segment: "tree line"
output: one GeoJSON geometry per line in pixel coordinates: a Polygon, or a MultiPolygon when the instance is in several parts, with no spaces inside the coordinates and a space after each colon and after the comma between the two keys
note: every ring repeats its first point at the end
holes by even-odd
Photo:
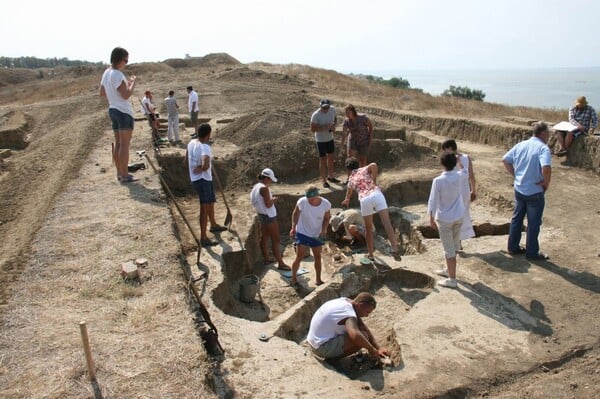
{"type": "Polygon", "coordinates": [[[103,62],[93,62],[77,60],[70,60],[66,57],[60,58],[55,57],[53,58],[47,58],[43,59],[29,56],[25,57],[6,57],[2,56],[0,59],[0,67],[5,68],[26,68],[30,69],[43,68],[50,68],[60,66],[65,66],[69,67],[74,66],[102,66],[103,62]]]}

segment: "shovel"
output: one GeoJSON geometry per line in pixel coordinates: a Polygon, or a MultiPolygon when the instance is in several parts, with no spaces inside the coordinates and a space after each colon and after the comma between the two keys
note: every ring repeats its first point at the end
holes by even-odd
{"type": "Polygon", "coordinates": [[[232,214],[227,202],[226,197],[223,190],[223,187],[216,171],[215,166],[211,165],[212,169],[212,173],[217,183],[219,190],[220,191],[225,205],[227,210],[227,213],[225,218],[224,225],[229,229],[230,229],[232,221],[232,214]]]}
{"type": "Polygon", "coordinates": [[[144,155],[148,162],[151,167],[158,176],[163,186],[166,190],[171,199],[175,205],[179,213],[189,230],[192,236],[196,242],[198,247],[197,256],[197,265],[201,264],[200,263],[200,256],[202,247],[201,242],[187,218],[184,212],[181,208],[166,182],[160,172],[155,166],[148,155],[144,153],[144,155]]]}

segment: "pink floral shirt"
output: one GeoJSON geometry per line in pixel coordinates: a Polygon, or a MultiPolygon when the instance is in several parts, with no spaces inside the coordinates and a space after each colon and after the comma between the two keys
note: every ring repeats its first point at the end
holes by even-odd
{"type": "Polygon", "coordinates": [[[380,188],[374,183],[371,175],[367,166],[354,170],[349,177],[347,186],[358,192],[359,200],[361,200],[380,188]]]}

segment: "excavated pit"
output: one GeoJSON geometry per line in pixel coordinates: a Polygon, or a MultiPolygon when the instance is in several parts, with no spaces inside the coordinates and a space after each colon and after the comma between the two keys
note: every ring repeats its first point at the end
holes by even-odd
{"type": "MultiPolygon", "coordinates": [[[[244,215],[237,218],[247,218],[246,222],[237,233],[239,245],[223,251],[221,269],[224,278],[212,292],[213,302],[226,314],[251,321],[262,322],[279,319],[282,324],[281,336],[297,341],[305,332],[304,326],[290,332],[284,328],[289,319],[287,315],[291,305],[302,303],[303,308],[297,312],[301,315],[311,315],[323,301],[342,295],[353,295],[357,292],[347,291],[347,279],[354,279],[356,272],[348,274],[345,270],[366,269],[359,263],[365,248],[350,247],[340,240],[341,236],[330,231],[329,241],[323,248],[323,274],[327,288],[315,290],[312,256],[308,256],[300,267],[308,270],[305,275],[299,276],[299,280],[305,289],[297,291],[290,288],[288,279],[276,270],[274,264],[264,265],[259,245],[260,239],[260,226],[249,204],[236,202],[237,207],[244,207],[244,215]],[[257,276],[260,282],[259,293],[254,301],[248,303],[241,300],[239,280],[248,275],[257,276]]],[[[399,244],[402,255],[418,255],[426,250],[425,239],[437,238],[437,232],[427,226],[412,225],[422,216],[408,213],[401,208],[408,204],[426,203],[430,192],[432,177],[399,177],[398,181],[385,184],[384,193],[390,207],[390,216],[399,244]]],[[[417,302],[428,294],[424,289],[432,284],[429,277],[420,274],[421,283],[414,285],[415,277],[405,270],[390,269],[385,263],[372,269],[376,276],[360,286],[383,298],[395,298],[389,303],[384,299],[381,314],[384,319],[400,309],[406,312],[417,302]]],[[[186,169],[181,167],[185,162],[185,151],[171,148],[159,153],[159,161],[163,169],[163,176],[174,193],[183,197],[191,214],[197,214],[197,200],[189,182],[186,169]]],[[[378,154],[389,154],[389,158],[400,150],[412,160],[428,160],[427,167],[439,167],[436,160],[432,160],[433,149],[405,142],[407,134],[405,129],[379,131],[379,136],[384,138],[373,142],[378,154]]],[[[293,244],[288,234],[290,227],[290,216],[304,186],[273,185],[279,201],[277,206],[283,256],[287,264],[291,264],[295,256],[293,244]]],[[[247,149],[234,152],[239,158],[233,164],[234,156],[217,157],[215,164],[222,182],[227,187],[234,178],[234,188],[246,181],[247,192],[253,183],[252,173],[239,174],[239,164],[244,164],[245,155],[254,153],[247,149]]],[[[282,168],[277,174],[280,180],[287,182],[306,180],[305,171],[297,162],[295,168],[282,168]]],[[[345,194],[344,188],[331,191],[323,190],[322,195],[333,204],[332,214],[338,211],[345,194]]],[[[487,223],[474,226],[478,236],[487,235],[506,234],[507,226],[497,226],[487,223]]],[[[376,248],[382,253],[388,252],[384,231],[379,218],[374,217],[378,237],[375,241],[376,248]]],[[[397,170],[396,166],[404,161],[383,161],[382,171],[397,170]]],[[[357,198],[353,197],[350,207],[359,207],[357,198]]],[[[247,193],[229,194],[232,200],[247,193]]],[[[183,247],[191,249],[194,244],[188,245],[183,247]]],[[[290,316],[295,320],[298,316],[290,316]]]]}
{"type": "MultiPolygon", "coordinates": [[[[273,264],[263,265],[259,247],[260,233],[260,226],[256,217],[252,223],[245,241],[244,250],[223,253],[223,271],[225,278],[213,292],[213,302],[229,315],[253,321],[263,322],[275,319],[288,310],[290,305],[302,300],[311,294],[313,288],[297,291],[290,288],[288,279],[275,269],[273,264]],[[239,280],[246,275],[256,275],[260,281],[260,293],[254,302],[248,303],[240,300],[239,280]]],[[[346,277],[345,270],[360,264],[360,259],[366,247],[351,247],[339,239],[340,235],[330,231],[329,241],[323,248],[323,275],[327,282],[333,285],[343,283],[346,277]]],[[[412,225],[410,219],[399,207],[391,206],[390,211],[391,219],[403,254],[418,254],[424,250],[421,234],[412,225]]],[[[387,191],[404,191],[405,197],[415,201],[422,201],[428,194],[431,181],[418,181],[395,183],[387,191]]],[[[290,265],[295,255],[292,241],[288,234],[290,227],[290,217],[281,217],[280,222],[281,241],[284,259],[290,265]]],[[[290,215],[299,197],[291,195],[281,195],[278,204],[279,215],[290,215]]],[[[299,280],[309,287],[313,271],[312,256],[308,256],[301,266],[310,272],[305,276],[299,276],[299,280]]],[[[377,248],[383,253],[387,252],[385,239],[380,235],[384,232],[378,217],[375,226],[379,233],[375,243],[377,248]]],[[[342,202],[344,195],[343,190],[322,194],[333,204],[342,202]]],[[[402,270],[396,271],[390,270],[388,275],[394,280],[398,280],[398,276],[407,277],[409,272],[402,270]]],[[[385,265],[379,265],[385,269],[390,267],[385,265]]],[[[333,208],[332,213],[340,209],[333,208]]],[[[410,281],[414,281],[413,275],[410,281]]]]}

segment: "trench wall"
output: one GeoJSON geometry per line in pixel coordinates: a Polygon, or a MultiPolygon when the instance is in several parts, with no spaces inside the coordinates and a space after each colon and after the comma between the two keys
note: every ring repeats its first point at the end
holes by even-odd
{"type": "Polygon", "coordinates": [[[26,115],[21,112],[10,112],[3,116],[4,122],[0,128],[0,148],[20,150],[25,149],[29,143],[28,136],[29,124],[26,115]]]}
{"type": "MultiPolygon", "coordinates": [[[[364,108],[366,113],[384,118],[403,122],[412,129],[419,130],[426,130],[441,136],[483,144],[499,146],[507,149],[531,136],[531,128],[525,124],[523,118],[516,119],[508,117],[503,117],[503,121],[493,121],[439,116],[423,115],[407,112],[396,112],[375,108],[364,108]]],[[[587,136],[576,139],[567,157],[563,162],[567,165],[593,170],[600,174],[600,136],[587,136]]],[[[556,141],[553,136],[549,142],[551,150],[556,146],[556,141]]]]}

